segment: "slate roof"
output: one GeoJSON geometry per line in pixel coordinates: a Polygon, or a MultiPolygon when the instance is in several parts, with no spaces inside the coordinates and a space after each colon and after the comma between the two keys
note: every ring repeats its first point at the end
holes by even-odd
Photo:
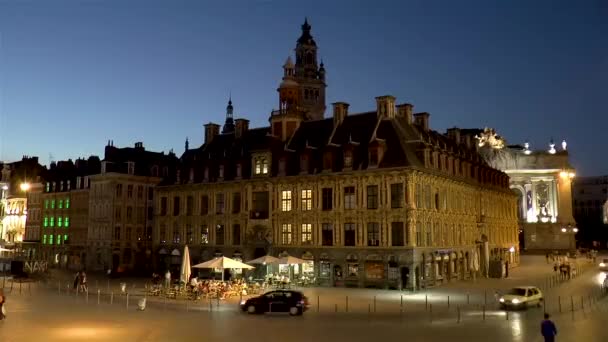
{"type": "Polygon", "coordinates": [[[178,159],[175,154],[171,152],[167,154],[160,152],[146,151],[142,143],[137,143],[135,147],[130,147],[118,148],[110,144],[106,146],[103,161],[106,162],[106,173],[113,172],[117,173],[128,174],[128,162],[135,162],[134,175],[152,177],[163,177],[174,178],[175,173],[178,163],[178,159]],[[155,174],[153,170],[155,167],[158,172],[155,174]]]}

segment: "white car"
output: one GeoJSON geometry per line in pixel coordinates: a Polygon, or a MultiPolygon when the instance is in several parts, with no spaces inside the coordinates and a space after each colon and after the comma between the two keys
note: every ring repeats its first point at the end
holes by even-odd
{"type": "Polygon", "coordinates": [[[536,305],[540,307],[542,303],[543,299],[543,295],[541,291],[537,287],[529,286],[524,286],[520,287],[516,287],[512,289],[508,292],[500,297],[499,301],[501,309],[510,308],[526,308],[530,306],[536,305]]]}
{"type": "Polygon", "coordinates": [[[599,263],[599,267],[601,271],[608,271],[608,259],[604,259],[599,263]]]}

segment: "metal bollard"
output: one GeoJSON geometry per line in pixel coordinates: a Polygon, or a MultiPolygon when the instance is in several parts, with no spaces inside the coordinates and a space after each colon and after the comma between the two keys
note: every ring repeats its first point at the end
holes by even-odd
{"type": "Polygon", "coordinates": [[[461,319],[461,315],[460,308],[461,307],[457,306],[457,323],[460,323],[461,319]]]}
{"type": "Polygon", "coordinates": [[[559,313],[562,313],[561,296],[558,296],[558,301],[559,313]]]}
{"type": "Polygon", "coordinates": [[[432,304],[430,304],[429,307],[429,319],[432,324],[433,319],[432,314],[432,304]]]}
{"type": "Polygon", "coordinates": [[[20,281],[19,284],[19,292],[21,295],[22,291],[22,281],[20,281]]]}
{"type": "Polygon", "coordinates": [[[448,294],[447,299],[447,306],[449,310],[450,307],[450,297],[448,294]]]}
{"type": "Polygon", "coordinates": [[[488,290],[484,291],[484,306],[487,305],[487,291],[488,290]]]}
{"type": "Polygon", "coordinates": [[[486,307],[485,304],[482,308],[482,313],[483,321],[485,321],[486,315],[486,307]]]}
{"type": "Polygon", "coordinates": [[[97,293],[97,303],[99,306],[100,302],[100,291],[98,288],[97,293]]]}
{"type": "Polygon", "coordinates": [[[571,296],[571,306],[572,320],[574,320],[574,303],[573,296],[571,296]]]}
{"type": "Polygon", "coordinates": [[[509,312],[510,311],[506,310],[506,319],[508,322],[509,318],[509,312]]]}
{"type": "Polygon", "coordinates": [[[376,297],[375,295],[373,301],[374,309],[374,313],[376,313],[376,297]]]}
{"type": "Polygon", "coordinates": [[[466,297],[467,305],[471,304],[470,303],[470,295],[467,293],[466,297]]]}
{"type": "Polygon", "coordinates": [[[428,304],[429,306],[428,301],[428,296],[429,295],[425,294],[425,310],[428,310],[428,304]]]}
{"type": "Polygon", "coordinates": [[[320,296],[317,296],[317,312],[320,312],[320,296]]]}
{"type": "Polygon", "coordinates": [[[348,314],[349,308],[349,303],[348,296],[346,296],[345,299],[345,312],[347,312],[348,314]]]}
{"type": "Polygon", "coordinates": [[[127,293],[126,296],[126,308],[128,312],[129,306],[129,293],[127,293]]]}
{"type": "Polygon", "coordinates": [[[335,304],[335,311],[337,314],[338,310],[338,304],[335,304]]]}
{"type": "Polygon", "coordinates": [[[112,292],[111,291],[110,304],[113,304],[114,293],[112,292]]]}

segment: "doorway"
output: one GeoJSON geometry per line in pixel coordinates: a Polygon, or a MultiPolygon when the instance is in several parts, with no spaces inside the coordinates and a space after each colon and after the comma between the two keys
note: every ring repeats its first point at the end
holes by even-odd
{"type": "Polygon", "coordinates": [[[401,279],[402,289],[406,289],[406,288],[410,287],[410,279],[409,281],[410,275],[410,271],[409,267],[401,267],[401,279]]]}

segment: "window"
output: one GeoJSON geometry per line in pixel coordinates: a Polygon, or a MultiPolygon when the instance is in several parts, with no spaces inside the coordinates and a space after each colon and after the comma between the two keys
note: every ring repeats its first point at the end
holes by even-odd
{"type": "Polygon", "coordinates": [[[154,196],[153,188],[151,187],[149,188],[148,189],[148,200],[153,200],[154,196]]]}
{"type": "Polygon", "coordinates": [[[116,240],[120,240],[120,226],[115,226],[114,231],[114,239],[116,240]]]}
{"type": "Polygon", "coordinates": [[[283,190],[281,194],[281,210],[285,212],[290,211],[291,211],[292,205],[292,194],[290,190],[283,190]]]}
{"type": "Polygon", "coordinates": [[[51,201],[51,209],[55,209],[55,201],[53,198],[51,201]]]}
{"type": "Polygon", "coordinates": [[[62,227],[63,225],[63,219],[62,217],[58,217],[57,220],[57,227],[62,227]]]}
{"type": "Polygon", "coordinates": [[[223,193],[219,193],[217,194],[216,195],[216,213],[219,214],[224,214],[225,212],[225,204],[224,195],[223,193]]]}
{"type": "Polygon", "coordinates": [[[44,227],[48,227],[48,217],[45,216],[44,219],[43,227],[44,225],[44,227]]]}
{"type": "Polygon", "coordinates": [[[300,158],[300,171],[303,173],[308,173],[309,171],[309,156],[307,155],[302,155],[300,158]]]}
{"type": "Polygon", "coordinates": [[[239,224],[234,224],[233,227],[233,245],[240,245],[241,243],[241,228],[239,224]]]}
{"type": "Polygon", "coordinates": [[[50,192],[50,182],[47,182],[46,185],[46,192],[50,192]]]}
{"type": "Polygon", "coordinates": [[[127,188],[127,197],[128,199],[132,199],[133,197],[133,185],[128,185],[127,188]]]}
{"type": "MultiPolygon", "coordinates": [[[[43,236],[43,242],[41,243],[46,244],[47,242],[47,236],[45,233],[43,236]]],[[[48,186],[48,183],[47,184],[48,186]]]]}
{"type": "Polygon", "coordinates": [[[223,225],[217,225],[216,228],[216,245],[224,245],[225,234],[225,230],[223,225]]]}
{"type": "Polygon", "coordinates": [[[160,243],[166,243],[166,228],[165,224],[161,224],[159,232],[159,235],[160,243]]]}
{"type": "Polygon", "coordinates": [[[332,246],[333,244],[333,225],[330,223],[323,223],[322,226],[322,245],[325,246],[332,246]]]}
{"type": "Polygon", "coordinates": [[[355,246],[356,244],[356,228],[355,223],[345,223],[344,226],[344,246],[355,246]]]}
{"type": "Polygon", "coordinates": [[[200,215],[207,215],[209,210],[209,199],[207,195],[203,195],[201,196],[200,211],[200,215]]]}
{"type": "Polygon", "coordinates": [[[258,219],[263,219],[268,218],[269,212],[269,194],[266,190],[261,192],[253,192],[252,196],[253,208],[251,215],[251,218],[258,219]]]}
{"type": "Polygon", "coordinates": [[[345,187],[344,190],[344,208],[347,209],[354,209],[356,205],[355,188],[356,187],[351,186],[349,187],[345,187]]]}
{"type": "Polygon", "coordinates": [[[50,227],[54,227],[54,217],[50,217],[50,227]]]}
{"type": "Polygon", "coordinates": [[[179,244],[181,241],[181,237],[179,225],[175,224],[173,229],[173,233],[172,242],[175,244],[179,244]]]}
{"type": "Polygon", "coordinates": [[[391,236],[392,246],[403,246],[405,245],[404,232],[404,223],[402,222],[392,222],[391,225],[391,236]]]}
{"type": "Polygon", "coordinates": [[[121,221],[121,209],[120,207],[116,207],[115,210],[115,220],[119,221],[120,219],[121,221]]]}
{"type": "Polygon", "coordinates": [[[173,206],[173,216],[178,216],[180,213],[180,197],[176,196],[174,197],[173,206]]]}
{"type": "Polygon", "coordinates": [[[286,173],[286,162],[285,158],[281,158],[278,163],[278,171],[279,175],[285,175],[286,173]]]}
{"type": "Polygon", "coordinates": [[[163,216],[167,215],[167,197],[161,197],[160,206],[160,215],[163,216]]]}
{"type": "Polygon", "coordinates": [[[371,222],[367,224],[367,238],[368,246],[379,246],[380,238],[380,234],[379,223],[375,222],[371,222]]]}
{"type": "Polygon", "coordinates": [[[64,219],[64,225],[66,228],[70,226],[70,222],[69,217],[66,216],[64,219]]]}
{"type": "Polygon", "coordinates": [[[126,212],[126,217],[127,221],[132,221],[133,215],[133,208],[130,206],[128,206],[126,212]]]}
{"type": "Polygon", "coordinates": [[[369,185],[371,186],[367,186],[367,208],[370,209],[378,209],[378,186],[376,185],[369,185]]]}
{"type": "Polygon", "coordinates": [[[431,246],[432,244],[432,226],[431,224],[427,224],[426,227],[426,246],[431,246]]]}
{"type": "Polygon", "coordinates": [[[53,243],[53,239],[54,235],[50,234],[52,235],[49,235],[49,244],[52,245],[53,243]]]}
{"type": "Polygon", "coordinates": [[[224,178],[224,165],[219,165],[218,170],[218,178],[224,178]]]}
{"type": "Polygon", "coordinates": [[[322,191],[322,210],[327,211],[332,210],[333,208],[333,189],[331,188],[323,188],[322,191]]]}
{"type": "Polygon", "coordinates": [[[117,184],[116,187],[116,197],[122,197],[122,184],[117,184]]]}
{"type": "Polygon", "coordinates": [[[133,175],[134,173],[135,163],[133,162],[127,162],[128,166],[128,173],[129,175],[133,175]]]}
{"type": "Polygon", "coordinates": [[[127,241],[131,241],[132,237],[132,227],[127,227],[126,230],[125,238],[127,241]]]}
{"type": "Polygon", "coordinates": [[[49,200],[45,200],[44,203],[44,208],[47,209],[49,208],[49,200]]]}
{"type": "Polygon", "coordinates": [[[255,159],[255,175],[264,175],[268,174],[268,160],[264,157],[258,157],[256,158],[255,159]]]}
{"type": "Polygon", "coordinates": [[[419,221],[416,225],[416,245],[418,246],[422,246],[422,225],[419,221]]]}
{"type": "Polygon", "coordinates": [[[143,186],[141,185],[139,185],[137,189],[137,199],[143,199],[143,186]]]}
{"type": "Polygon", "coordinates": [[[302,190],[301,193],[302,208],[300,208],[304,211],[307,211],[312,210],[312,190],[306,189],[308,190],[302,190]]]}
{"type": "Polygon", "coordinates": [[[234,192],[232,198],[232,213],[240,213],[241,209],[241,193],[239,192],[234,192]]]}
{"type": "Polygon", "coordinates": [[[401,183],[394,183],[396,184],[391,184],[391,189],[390,187],[391,195],[391,208],[401,208],[403,207],[404,199],[404,191],[403,184],[401,183]]]}
{"type": "Polygon", "coordinates": [[[193,201],[194,201],[192,196],[187,196],[186,207],[186,215],[191,216],[193,213],[193,205],[194,205],[193,201]]]}
{"type": "Polygon", "coordinates": [[[240,163],[236,165],[236,178],[241,178],[242,176],[242,167],[240,163]]]}
{"type": "Polygon", "coordinates": [[[302,224],[301,229],[302,229],[301,234],[302,232],[302,244],[311,244],[313,243],[312,236],[312,224],[302,224]]]}
{"type": "Polygon", "coordinates": [[[65,208],[68,209],[70,208],[70,200],[69,198],[65,200],[65,208]]]}
{"type": "Polygon", "coordinates": [[[288,245],[292,243],[292,228],[291,224],[282,224],[281,237],[281,241],[283,245],[288,245]]]}
{"type": "Polygon", "coordinates": [[[58,203],[58,209],[63,209],[63,200],[59,200],[58,203]]]}
{"type": "Polygon", "coordinates": [[[378,148],[376,147],[371,147],[369,153],[369,161],[371,166],[377,166],[378,164],[378,148]]]}
{"type": "Polygon", "coordinates": [[[209,233],[208,226],[204,224],[202,225],[201,226],[201,244],[203,244],[205,245],[209,243],[209,233]]]}
{"type": "Polygon", "coordinates": [[[352,156],[352,152],[349,150],[344,152],[344,168],[352,168],[353,160],[352,156]]]}

